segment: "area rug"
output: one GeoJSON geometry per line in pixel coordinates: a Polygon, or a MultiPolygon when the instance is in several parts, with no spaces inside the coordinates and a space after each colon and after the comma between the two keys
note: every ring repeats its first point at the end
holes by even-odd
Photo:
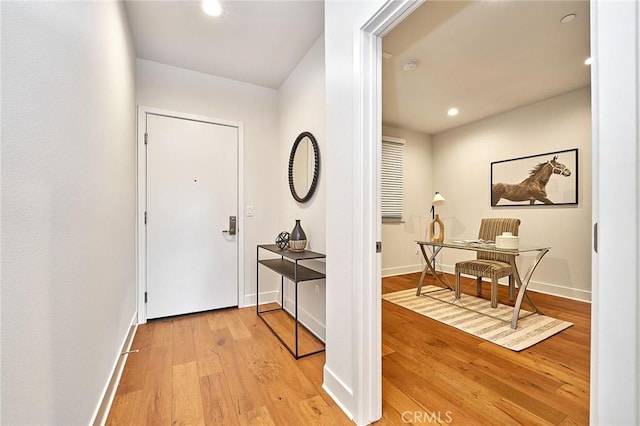
{"type": "Polygon", "coordinates": [[[571,323],[521,309],[517,329],[511,329],[511,320],[513,312],[513,307],[499,304],[497,308],[491,308],[491,301],[463,294],[459,300],[455,300],[454,292],[435,286],[423,286],[421,296],[416,296],[416,289],[409,289],[381,295],[383,299],[478,337],[514,351],[520,351],[536,344],[552,336],[573,325],[571,323]]]}

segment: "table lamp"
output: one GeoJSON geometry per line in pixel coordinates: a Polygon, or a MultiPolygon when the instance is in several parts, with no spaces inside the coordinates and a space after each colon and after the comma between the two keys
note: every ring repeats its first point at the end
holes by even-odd
{"type": "Polygon", "coordinates": [[[435,193],[434,197],[432,201],[432,205],[430,211],[432,215],[432,220],[435,219],[435,206],[445,204],[446,200],[439,192],[435,192],[435,193]]]}
{"type": "Polygon", "coordinates": [[[432,221],[429,228],[429,236],[431,242],[444,242],[444,225],[437,214],[435,214],[435,206],[445,204],[446,200],[439,192],[435,192],[431,207],[432,221]],[[438,235],[435,232],[436,223],[438,226],[438,235]]]}

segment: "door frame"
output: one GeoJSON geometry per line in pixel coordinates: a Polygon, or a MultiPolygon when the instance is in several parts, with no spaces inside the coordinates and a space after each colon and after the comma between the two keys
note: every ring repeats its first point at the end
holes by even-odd
{"type": "Polygon", "coordinates": [[[146,181],[146,166],[145,133],[147,121],[147,114],[158,115],[173,118],[203,122],[218,125],[222,125],[236,128],[238,132],[237,151],[238,156],[237,163],[237,230],[237,298],[239,306],[244,298],[245,291],[244,268],[244,217],[242,207],[244,203],[244,131],[242,123],[215,118],[172,111],[143,106],[138,106],[137,121],[136,156],[136,251],[137,321],[139,325],[147,322],[146,304],[144,300],[144,294],[146,290],[147,269],[146,260],[147,247],[146,242],[146,227],[144,221],[147,182],[146,181]]]}
{"type": "Polygon", "coordinates": [[[355,376],[354,421],[358,424],[367,424],[382,418],[382,355],[381,254],[373,250],[377,241],[381,241],[382,233],[380,176],[381,172],[382,117],[382,38],[421,5],[425,0],[387,1],[359,30],[356,37],[356,47],[354,56],[355,74],[357,81],[355,98],[357,103],[356,121],[353,127],[356,133],[354,167],[361,175],[354,187],[354,223],[362,224],[354,230],[354,259],[361,259],[361,263],[354,262],[354,269],[361,272],[361,279],[355,282],[354,331],[353,335],[357,336],[352,364],[358,366],[355,376]]]}
{"type": "MultiPolygon", "coordinates": [[[[640,253],[636,250],[640,243],[640,232],[637,219],[640,215],[640,185],[618,185],[619,181],[635,182],[640,161],[638,150],[640,87],[637,75],[640,52],[640,40],[637,36],[640,25],[640,7],[631,2],[603,2],[591,0],[591,33],[593,62],[592,66],[593,168],[593,222],[599,222],[601,232],[598,243],[599,254],[592,253],[592,295],[590,405],[590,422],[636,423],[640,417],[640,410],[635,402],[640,395],[640,370],[637,366],[640,359],[639,331],[640,293],[637,289],[640,281],[640,253]],[[602,282],[615,282],[617,286],[615,293],[601,287],[602,282]],[[619,323],[632,325],[620,331],[619,323]],[[607,141],[608,147],[602,146],[600,140],[607,141]],[[621,170],[620,163],[630,166],[621,170]],[[630,296],[621,300],[620,293],[630,296]],[[617,172],[605,175],[604,170],[617,172]]],[[[358,92],[354,99],[355,119],[351,126],[356,133],[355,143],[361,155],[354,156],[354,168],[368,188],[354,202],[355,215],[365,216],[360,237],[353,247],[354,257],[366,259],[355,268],[365,276],[376,276],[380,268],[371,258],[371,244],[375,239],[377,230],[368,211],[379,205],[378,195],[374,188],[378,158],[373,153],[379,143],[377,117],[381,103],[381,88],[378,75],[381,61],[380,38],[398,22],[412,6],[412,0],[387,1],[357,33],[354,58],[357,62],[354,72],[358,92]]],[[[360,287],[354,289],[354,300],[361,301],[357,307],[353,335],[359,337],[355,343],[356,356],[380,353],[379,334],[381,319],[380,299],[376,287],[366,290],[360,287]]],[[[381,417],[381,403],[378,386],[381,380],[381,370],[370,356],[361,363],[356,363],[355,422],[364,425],[381,417]],[[371,387],[362,387],[362,383],[369,383],[371,387]]]]}

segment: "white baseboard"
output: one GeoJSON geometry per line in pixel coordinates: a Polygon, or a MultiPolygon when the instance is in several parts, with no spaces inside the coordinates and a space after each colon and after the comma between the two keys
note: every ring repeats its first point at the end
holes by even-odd
{"type": "Polygon", "coordinates": [[[424,266],[421,264],[417,264],[415,265],[411,265],[399,267],[386,268],[382,269],[382,277],[387,277],[401,275],[418,272],[422,272],[424,266]]]}
{"type": "MultiPolygon", "coordinates": [[[[302,324],[313,334],[324,343],[326,336],[326,325],[320,321],[303,308],[298,305],[298,321],[302,324]]],[[[285,297],[284,302],[284,308],[290,315],[294,316],[294,302],[290,297],[285,297]]]]}
{"type": "Polygon", "coordinates": [[[349,419],[353,420],[353,416],[348,406],[353,405],[354,398],[352,389],[347,386],[337,377],[334,374],[325,364],[323,371],[324,371],[324,378],[322,386],[323,389],[333,400],[348,417],[349,419]]]}
{"type": "Polygon", "coordinates": [[[131,321],[130,326],[122,344],[121,349],[118,353],[111,372],[101,396],[99,403],[93,415],[91,424],[95,426],[101,426],[105,424],[123,371],[128,355],[125,353],[130,350],[137,327],[137,312],[135,312],[131,321]]]}
{"type": "MultiPolygon", "coordinates": [[[[313,334],[323,342],[325,342],[326,332],[326,326],[319,320],[304,309],[299,306],[298,309],[298,321],[302,324],[313,334]]],[[[260,304],[278,302],[280,301],[279,291],[260,292],[260,304]]],[[[293,316],[294,314],[294,304],[292,299],[288,297],[285,297],[284,303],[286,311],[293,316]]],[[[245,295],[245,306],[255,306],[256,302],[256,294],[245,295]]]]}
{"type": "Polygon", "coordinates": [[[591,291],[570,288],[553,284],[535,281],[532,280],[527,290],[530,291],[552,295],[568,299],[591,303],[591,291]]]}
{"type": "MultiPolygon", "coordinates": [[[[591,291],[576,289],[556,284],[547,283],[535,280],[531,280],[527,289],[527,291],[542,293],[564,298],[591,303],[591,291]]],[[[455,274],[455,267],[448,265],[440,265],[443,272],[453,275],[455,274]]],[[[500,284],[502,285],[507,285],[504,278],[500,284]]],[[[482,280],[491,282],[487,278],[482,280]]]]}
{"type": "MultiPolygon", "coordinates": [[[[260,293],[260,303],[262,304],[266,303],[270,303],[279,301],[279,293],[278,289],[273,291],[263,292],[260,293]]],[[[243,307],[254,306],[256,305],[256,295],[255,293],[246,295],[245,294],[243,307]]]]}

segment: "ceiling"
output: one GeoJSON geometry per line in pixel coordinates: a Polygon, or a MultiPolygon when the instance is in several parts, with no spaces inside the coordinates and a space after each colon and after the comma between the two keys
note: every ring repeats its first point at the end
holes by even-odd
{"type": "Polygon", "coordinates": [[[589,1],[489,1],[473,2],[451,1],[428,1],[383,38],[383,51],[392,55],[391,59],[383,59],[383,124],[414,130],[428,134],[434,134],[484,118],[583,87],[590,85],[590,67],[583,64],[589,54],[589,1]],[[409,58],[418,60],[418,67],[411,72],[402,71],[402,62],[409,58]],[[575,20],[561,24],[560,19],[570,13],[576,14],[575,20]],[[446,110],[455,106],[460,112],[456,117],[449,117],[446,110]]]}
{"type": "MultiPolygon", "coordinates": [[[[383,60],[383,123],[389,125],[434,134],[534,102],[590,85],[590,68],[582,63],[589,55],[589,1],[558,1],[490,0],[469,2],[448,0],[426,2],[383,38],[383,50],[393,56],[383,60]],[[402,70],[402,62],[409,58],[418,60],[418,68],[408,73],[402,70]],[[564,24],[559,20],[569,13],[576,13],[574,21],[564,24]],[[458,107],[460,114],[450,118],[446,113],[449,107],[458,107]]],[[[276,89],[280,86],[324,30],[324,2],[320,0],[232,0],[222,1],[225,12],[219,19],[202,14],[199,1],[183,0],[124,0],[125,7],[133,37],[137,57],[187,69],[276,89]]]]}
{"type": "Polygon", "coordinates": [[[319,0],[255,1],[238,0],[222,1],[224,14],[217,18],[203,14],[199,1],[165,1],[129,0],[124,2],[134,42],[137,57],[161,63],[271,88],[278,88],[324,31],[324,2],[319,0]]]}

